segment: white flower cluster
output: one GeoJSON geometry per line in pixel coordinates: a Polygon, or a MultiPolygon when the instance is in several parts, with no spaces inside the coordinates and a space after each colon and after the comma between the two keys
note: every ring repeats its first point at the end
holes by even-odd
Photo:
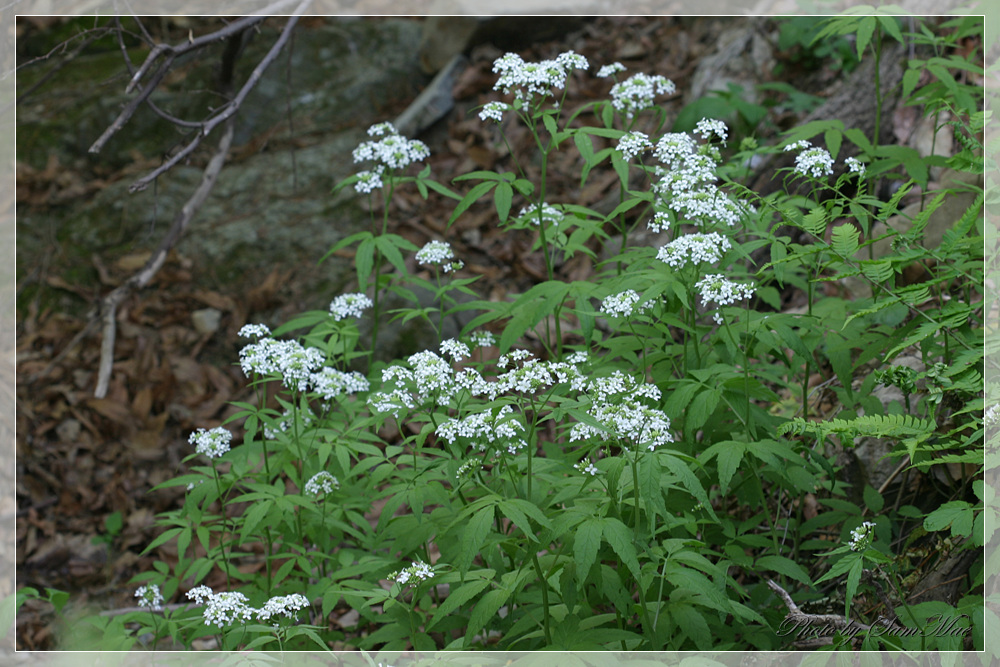
{"type": "Polygon", "coordinates": [[[872,534],[876,524],[872,522],[866,521],[853,530],[851,534],[851,539],[849,543],[850,549],[857,552],[863,551],[869,547],[872,542],[874,537],[872,534]]]}
{"type": "Polygon", "coordinates": [[[410,356],[406,362],[406,366],[394,365],[384,369],[382,375],[383,391],[371,394],[368,399],[369,406],[377,413],[392,413],[394,417],[399,418],[401,411],[414,409],[432,399],[436,405],[446,406],[460,387],[456,384],[453,370],[450,363],[433,352],[425,351],[410,356]]]}
{"type": "Polygon", "coordinates": [[[293,619],[296,612],[309,606],[308,598],[300,594],[272,597],[259,609],[250,606],[245,595],[238,592],[225,592],[215,593],[208,586],[200,585],[188,591],[187,597],[200,605],[205,604],[203,615],[206,625],[215,625],[221,628],[237,623],[245,624],[255,617],[261,621],[271,620],[273,616],[281,615],[293,619]]]}
{"type": "Polygon", "coordinates": [[[633,131],[622,136],[618,144],[618,149],[623,155],[626,161],[629,161],[638,155],[653,148],[653,144],[645,133],[637,131],[633,131]]]}
{"type": "Polygon", "coordinates": [[[281,376],[286,387],[295,388],[299,391],[306,391],[312,374],[322,366],[326,356],[317,348],[306,348],[296,341],[283,341],[267,338],[246,346],[240,352],[240,364],[245,375],[249,378],[256,374],[262,376],[276,374],[281,376]]]}
{"type": "Polygon", "coordinates": [[[619,370],[610,376],[597,378],[587,383],[586,392],[590,397],[592,404],[587,413],[602,426],[597,427],[581,423],[575,424],[570,431],[570,440],[574,441],[592,438],[604,439],[610,436],[625,442],[634,447],[644,447],[651,451],[673,440],[670,430],[670,420],[661,410],[650,408],[638,401],[643,398],[658,401],[662,394],[655,385],[639,381],[619,370]]]}
{"type": "Polygon", "coordinates": [[[321,396],[325,402],[342,395],[366,392],[370,389],[367,379],[358,371],[343,372],[330,367],[324,367],[317,372],[312,374],[309,381],[311,386],[311,390],[321,396]]]}
{"type": "MultiPolygon", "coordinates": [[[[263,426],[263,433],[265,438],[269,440],[278,440],[280,434],[292,431],[294,432],[293,423],[296,417],[296,412],[291,409],[286,409],[280,417],[276,419],[269,425],[266,421],[263,426]]],[[[309,426],[315,421],[316,417],[310,408],[306,407],[297,411],[297,416],[303,429],[309,426]]]]}
{"type": "Polygon", "coordinates": [[[337,296],[331,303],[329,310],[335,321],[340,321],[348,317],[361,317],[364,310],[371,308],[373,304],[370,298],[362,293],[350,293],[337,296]]]}
{"type": "Polygon", "coordinates": [[[413,579],[424,581],[430,579],[434,576],[431,566],[421,561],[412,562],[411,567],[389,574],[388,578],[393,580],[400,585],[405,585],[413,579]]]}
{"type": "Polygon", "coordinates": [[[1000,423],[1000,404],[996,404],[991,407],[985,412],[983,421],[985,426],[995,426],[1000,423]]]}
{"type": "Polygon", "coordinates": [[[484,452],[491,446],[498,444],[505,445],[509,453],[514,454],[528,445],[520,436],[526,428],[513,414],[511,405],[503,405],[496,414],[489,410],[469,415],[461,419],[452,418],[440,425],[436,431],[437,435],[452,444],[459,438],[465,438],[473,441],[478,450],[484,452]]]}
{"type": "Polygon", "coordinates": [[[670,217],[668,213],[661,211],[655,213],[653,218],[647,225],[650,230],[656,233],[664,232],[668,231],[671,225],[670,217]]]}
{"type": "MultiPolygon", "coordinates": [[[[713,302],[721,306],[729,305],[738,301],[750,298],[756,290],[753,286],[732,282],[719,273],[706,276],[696,283],[695,287],[699,290],[703,304],[707,306],[713,302]]],[[[719,313],[715,313],[713,317],[717,324],[723,324],[723,319],[719,313]]]]}
{"type": "MultiPolygon", "coordinates": [[[[667,133],[659,139],[654,149],[654,155],[663,165],[654,170],[660,180],[654,184],[654,191],[666,200],[670,209],[676,212],[679,217],[693,222],[712,223],[723,223],[733,227],[749,212],[754,212],[754,208],[745,201],[731,198],[720,190],[714,183],[719,180],[715,172],[722,157],[717,147],[710,144],[699,145],[692,136],[686,133],[667,133]]],[[[725,124],[718,120],[702,119],[697,125],[696,131],[704,137],[718,136],[724,140],[729,135],[725,124]]]]}
{"type": "Polygon", "coordinates": [[[658,250],[657,258],[674,268],[681,268],[689,264],[694,265],[702,263],[716,263],[721,260],[723,253],[731,249],[731,243],[728,238],[723,236],[716,232],[706,234],[690,234],[678,237],[658,250]]]}
{"type": "Polygon", "coordinates": [[[423,246],[416,254],[416,259],[420,264],[427,265],[440,265],[453,258],[454,254],[450,244],[442,241],[432,240],[423,246]]]}
{"type": "Polygon", "coordinates": [[[488,331],[476,331],[470,337],[470,342],[477,347],[489,347],[495,345],[496,339],[493,333],[488,331]]]}
{"type": "Polygon", "coordinates": [[[661,397],[660,389],[655,384],[640,383],[631,376],[621,371],[616,371],[612,375],[597,378],[588,382],[585,388],[586,393],[591,396],[593,403],[607,403],[629,398],[647,398],[657,402],[661,397]]]}
{"type": "Polygon", "coordinates": [[[369,128],[368,132],[369,136],[383,137],[376,141],[366,141],[360,144],[353,152],[354,162],[373,161],[378,163],[378,167],[393,169],[397,170],[402,169],[415,162],[421,161],[430,155],[430,151],[424,142],[417,140],[411,140],[399,135],[395,128],[389,123],[380,123],[369,128]]]}
{"type": "Polygon", "coordinates": [[[499,123],[502,121],[503,113],[510,108],[506,103],[494,101],[485,104],[479,114],[479,117],[481,121],[493,120],[499,123]]]}
{"type": "Polygon", "coordinates": [[[864,176],[867,166],[855,157],[849,157],[845,159],[845,163],[850,173],[856,173],[860,176],[864,176]]]}
{"type": "Polygon", "coordinates": [[[563,221],[565,217],[564,213],[549,204],[542,203],[541,214],[537,213],[538,209],[537,204],[532,204],[520,210],[519,219],[530,224],[539,225],[539,218],[544,221],[550,226],[557,225],[563,221]]]}
{"type": "Polygon", "coordinates": [[[627,68],[619,62],[614,62],[616,63],[602,66],[598,71],[596,75],[597,77],[604,78],[614,76],[616,73],[626,71],[627,68]]]}
{"type": "Polygon", "coordinates": [[[135,596],[138,600],[138,606],[144,608],[148,608],[153,611],[161,611],[164,599],[157,584],[150,584],[139,587],[135,592],[135,596]]]}
{"type": "Polygon", "coordinates": [[[588,456],[573,466],[573,467],[582,473],[592,475],[590,476],[595,476],[600,472],[590,460],[588,456]]]}
{"type": "Polygon", "coordinates": [[[321,471],[313,476],[306,482],[305,490],[306,494],[324,496],[330,493],[335,489],[339,489],[340,485],[336,477],[326,471],[321,471]]]}
{"type": "Polygon", "coordinates": [[[238,335],[245,338],[260,338],[269,337],[271,333],[270,329],[266,326],[262,324],[246,324],[239,330],[238,335]]]}
{"type": "Polygon", "coordinates": [[[276,616],[283,616],[287,618],[294,618],[297,612],[309,606],[309,600],[303,595],[296,593],[285,596],[278,596],[270,598],[261,609],[256,610],[257,620],[267,621],[276,616]]]}
{"type": "Polygon", "coordinates": [[[604,299],[601,306],[601,310],[604,314],[616,317],[629,317],[635,314],[640,314],[649,310],[652,306],[652,302],[647,302],[637,306],[640,296],[635,290],[627,290],[620,293],[608,297],[604,299]]]}
{"type": "Polygon", "coordinates": [[[680,215],[689,220],[713,220],[732,227],[739,223],[744,215],[755,212],[755,208],[744,201],[737,202],[727,196],[713,184],[704,184],[697,190],[680,190],[675,193],[669,203],[669,207],[680,215]]]}
{"type": "Polygon", "coordinates": [[[801,152],[796,157],[794,171],[802,175],[818,178],[831,175],[833,171],[833,160],[829,152],[825,149],[812,146],[811,141],[801,140],[785,146],[784,151],[798,150],[801,152]]]}
{"type": "Polygon", "coordinates": [[[501,74],[493,89],[507,94],[513,91],[517,99],[523,103],[532,104],[535,94],[542,98],[550,94],[552,89],[563,89],[570,73],[575,69],[589,69],[589,64],[586,58],[572,51],[560,54],[555,60],[546,60],[536,63],[525,62],[518,54],[508,53],[494,61],[493,72],[501,74]]]}
{"type": "Polygon", "coordinates": [[[457,363],[469,357],[471,353],[467,345],[455,339],[447,339],[441,342],[440,350],[442,354],[447,354],[457,363]]]}
{"type": "Polygon", "coordinates": [[[523,364],[514,367],[499,377],[489,388],[489,394],[492,400],[509,392],[524,394],[533,394],[542,389],[561,383],[568,383],[573,390],[582,389],[586,378],[571,358],[568,362],[541,361],[530,357],[526,350],[516,350],[508,355],[503,355],[498,361],[498,367],[504,368],[513,361],[525,360],[523,364]]]}
{"type": "Polygon", "coordinates": [[[202,454],[211,459],[220,457],[230,450],[230,444],[232,437],[232,433],[228,430],[222,427],[217,427],[207,431],[202,428],[198,429],[189,436],[189,443],[194,445],[197,453],[202,454]]]}
{"type": "Polygon", "coordinates": [[[475,458],[470,458],[460,465],[456,472],[456,479],[461,480],[462,477],[469,475],[474,471],[482,467],[481,463],[475,458]]]}
{"type": "Polygon", "coordinates": [[[385,169],[380,165],[373,170],[364,170],[357,173],[358,180],[355,183],[355,191],[361,194],[369,194],[374,191],[383,187],[382,175],[385,169]]]}
{"type": "Polygon", "coordinates": [[[708,139],[714,135],[721,139],[725,144],[728,134],[728,128],[721,120],[703,118],[696,125],[695,132],[700,135],[703,139],[708,139]]]}
{"type": "Polygon", "coordinates": [[[642,73],[638,73],[622,82],[615,84],[610,91],[614,108],[623,113],[627,120],[631,120],[636,114],[653,106],[653,100],[656,95],[673,94],[676,90],[674,83],[661,75],[650,76],[642,73]]]}

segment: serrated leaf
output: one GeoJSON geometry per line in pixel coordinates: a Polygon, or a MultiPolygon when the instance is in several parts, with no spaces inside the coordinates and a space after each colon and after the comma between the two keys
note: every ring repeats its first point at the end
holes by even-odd
{"type": "Polygon", "coordinates": [[[512,591],[506,588],[499,588],[486,593],[478,602],[471,615],[466,635],[466,643],[470,642],[486,625],[489,621],[495,617],[497,612],[507,601],[510,596],[512,591]]]}
{"type": "Polygon", "coordinates": [[[632,531],[619,520],[612,517],[607,517],[602,520],[604,538],[619,557],[624,565],[628,568],[636,580],[640,580],[640,570],[635,547],[632,541],[632,531]]]}
{"type": "Polygon", "coordinates": [[[463,604],[474,597],[490,584],[492,577],[489,578],[478,579],[467,582],[456,589],[452,589],[445,600],[436,610],[431,620],[426,627],[429,632],[437,623],[455,611],[463,604]]]}
{"type": "Polygon", "coordinates": [[[927,516],[924,521],[924,529],[930,532],[941,531],[951,526],[951,536],[967,536],[971,534],[974,516],[972,506],[966,501],[952,501],[942,505],[936,510],[927,516]]]}
{"type": "Polygon", "coordinates": [[[574,556],[576,564],[576,571],[579,583],[582,587],[596,558],[600,544],[604,525],[600,519],[588,519],[577,528],[574,535],[574,556]]]}
{"type": "Polygon", "coordinates": [[[724,443],[719,443],[721,446],[716,456],[720,493],[725,494],[733,477],[738,469],[746,451],[746,447],[741,443],[733,441],[728,441],[724,443]]]}
{"type": "Polygon", "coordinates": [[[455,562],[463,578],[471,564],[482,548],[490,531],[494,514],[492,504],[477,509],[464,528],[461,540],[462,550],[455,562]]]}

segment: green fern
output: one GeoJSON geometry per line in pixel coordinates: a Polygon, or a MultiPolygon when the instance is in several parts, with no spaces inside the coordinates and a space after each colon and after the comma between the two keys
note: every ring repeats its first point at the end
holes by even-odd
{"type": "Polygon", "coordinates": [[[935,423],[929,420],[919,419],[910,415],[883,415],[873,414],[861,416],[855,419],[834,419],[823,422],[814,422],[798,417],[781,425],[778,429],[779,434],[804,435],[815,435],[820,440],[825,440],[829,435],[837,435],[845,443],[859,437],[902,439],[915,439],[919,442],[933,435],[935,428],[935,423]]]}

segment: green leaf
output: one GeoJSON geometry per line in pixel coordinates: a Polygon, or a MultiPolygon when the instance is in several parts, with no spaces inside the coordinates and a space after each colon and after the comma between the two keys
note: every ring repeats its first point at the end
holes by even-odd
{"type": "Polygon", "coordinates": [[[834,228],[832,233],[831,246],[836,253],[845,259],[852,258],[858,247],[859,232],[855,226],[850,223],[844,223],[834,228]]]}
{"type": "Polygon", "coordinates": [[[774,555],[768,555],[757,559],[755,562],[755,570],[768,570],[773,571],[793,579],[811,588],[812,583],[808,573],[801,565],[786,557],[774,555]]]}
{"type": "Polygon", "coordinates": [[[456,564],[463,577],[467,572],[471,564],[482,548],[490,531],[494,516],[493,505],[489,504],[475,510],[472,517],[465,526],[461,540],[462,549],[456,560],[456,564]]]}
{"type": "Polygon", "coordinates": [[[925,530],[932,532],[944,530],[951,525],[951,536],[967,536],[971,534],[972,530],[974,515],[972,507],[967,501],[952,501],[942,505],[926,517],[923,525],[925,530]]]}
{"type": "Polygon", "coordinates": [[[850,604],[855,596],[857,591],[864,566],[864,561],[859,557],[852,565],[848,574],[846,585],[845,616],[849,616],[850,608],[850,604]]]}
{"type": "Polygon", "coordinates": [[[360,243],[355,255],[355,259],[358,281],[362,291],[367,287],[369,278],[374,267],[374,259],[376,246],[374,237],[369,236],[360,243]]]}
{"type": "Polygon", "coordinates": [[[640,580],[640,568],[635,547],[632,541],[632,531],[619,520],[612,517],[607,517],[602,520],[604,538],[619,557],[624,565],[628,568],[636,580],[640,580]]]}
{"type": "Polygon", "coordinates": [[[504,223],[507,221],[511,207],[513,194],[513,188],[510,183],[502,182],[497,185],[494,194],[495,204],[500,223],[504,223]]]}
{"type": "Polygon", "coordinates": [[[685,414],[684,429],[693,430],[700,429],[707,421],[716,408],[721,398],[721,393],[718,389],[711,387],[706,387],[696,395],[685,414]]]}
{"type": "Polygon", "coordinates": [[[474,609],[471,615],[466,635],[467,645],[496,615],[498,610],[506,603],[512,592],[509,588],[498,588],[487,593],[482,597],[474,609]]]}
{"type": "Polygon", "coordinates": [[[438,607],[426,628],[429,631],[441,620],[447,617],[455,611],[463,604],[475,596],[490,584],[492,576],[488,578],[477,579],[468,582],[455,589],[453,588],[443,603],[438,607]]]}
{"type": "Polygon", "coordinates": [[[574,555],[578,580],[581,586],[585,581],[595,560],[600,545],[603,528],[603,523],[601,519],[588,519],[577,528],[574,535],[574,555]]]}
{"type": "Polygon", "coordinates": [[[856,37],[857,56],[860,61],[863,55],[864,50],[871,41],[873,35],[876,27],[876,18],[868,16],[861,19],[858,26],[856,37]]]}
{"type": "Polygon", "coordinates": [[[839,152],[843,136],[843,132],[836,129],[830,129],[825,132],[824,139],[829,153],[835,160],[839,152]]]}
{"type": "Polygon", "coordinates": [[[746,447],[741,443],[734,441],[717,442],[718,450],[716,456],[720,493],[725,494],[733,477],[738,469],[746,451],[746,447]]]}
{"type": "Polygon", "coordinates": [[[463,213],[473,204],[493,188],[497,185],[497,181],[484,181],[471,188],[469,192],[460,200],[448,221],[448,227],[463,213]]]}
{"type": "Polygon", "coordinates": [[[869,485],[866,485],[863,491],[863,499],[866,507],[874,513],[880,512],[884,506],[884,498],[878,491],[869,485]]]}

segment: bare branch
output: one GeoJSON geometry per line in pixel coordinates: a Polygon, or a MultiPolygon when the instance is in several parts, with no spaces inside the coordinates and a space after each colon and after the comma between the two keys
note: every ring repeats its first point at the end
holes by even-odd
{"type": "Polygon", "coordinates": [[[203,123],[201,128],[191,142],[159,167],[145,176],[132,183],[129,187],[130,192],[135,192],[143,189],[158,176],[170,169],[189,155],[214,128],[234,115],[259,81],[267,67],[273,62],[288,40],[298,20],[298,16],[307,7],[311,0],[304,0],[296,9],[295,13],[290,17],[278,39],[266,55],[254,69],[244,85],[233,99],[223,107],[221,111],[203,123]]]}
{"type": "Polygon", "coordinates": [[[98,379],[94,395],[98,398],[102,398],[106,395],[113,365],[117,307],[125,297],[135,289],[139,289],[146,285],[163,265],[170,251],[179,239],[214,186],[218,175],[224,164],[233,139],[235,123],[233,119],[227,123],[218,147],[205,169],[199,186],[180,210],[167,234],[141,271],[111,292],[104,300],[102,305],[103,333],[98,379]]]}

